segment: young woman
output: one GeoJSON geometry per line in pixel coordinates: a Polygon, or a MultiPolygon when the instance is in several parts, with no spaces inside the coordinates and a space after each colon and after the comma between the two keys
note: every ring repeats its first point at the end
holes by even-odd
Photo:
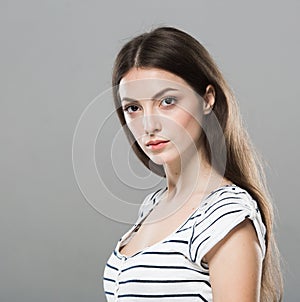
{"type": "Polygon", "coordinates": [[[219,302],[282,301],[282,285],[277,251],[272,229],[273,217],[270,199],[265,183],[262,167],[241,121],[236,101],[220,72],[207,51],[199,42],[186,33],[174,28],[162,27],[133,38],[120,51],[115,62],[112,83],[114,91],[114,100],[118,116],[135,153],[147,168],[166,179],[167,186],[147,196],[141,206],[137,223],[120,239],[104,270],[104,288],[108,301],[210,301],[219,302]]]}

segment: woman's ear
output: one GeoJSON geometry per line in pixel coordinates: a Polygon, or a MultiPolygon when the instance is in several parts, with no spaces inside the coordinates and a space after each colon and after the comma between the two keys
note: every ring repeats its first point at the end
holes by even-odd
{"type": "Polygon", "coordinates": [[[215,90],[213,86],[211,85],[207,85],[205,93],[203,97],[204,98],[203,107],[203,112],[205,115],[210,113],[211,112],[215,102],[215,90]]]}

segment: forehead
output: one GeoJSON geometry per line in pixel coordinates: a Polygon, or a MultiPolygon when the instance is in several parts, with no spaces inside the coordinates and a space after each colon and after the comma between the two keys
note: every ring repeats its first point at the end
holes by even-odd
{"type": "Polygon", "coordinates": [[[191,92],[192,89],[183,79],[176,75],[167,71],[161,69],[151,68],[147,69],[137,68],[133,68],[122,78],[119,85],[119,89],[120,97],[125,98],[123,97],[135,99],[150,98],[159,92],[167,88],[178,90],[182,92],[191,92]]]}

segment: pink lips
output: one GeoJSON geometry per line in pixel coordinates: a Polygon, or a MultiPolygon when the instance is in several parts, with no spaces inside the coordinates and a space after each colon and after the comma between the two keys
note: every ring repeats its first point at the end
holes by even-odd
{"type": "Polygon", "coordinates": [[[152,150],[159,150],[165,147],[169,141],[163,140],[151,140],[153,141],[148,141],[146,144],[147,148],[151,149],[152,150]]]}

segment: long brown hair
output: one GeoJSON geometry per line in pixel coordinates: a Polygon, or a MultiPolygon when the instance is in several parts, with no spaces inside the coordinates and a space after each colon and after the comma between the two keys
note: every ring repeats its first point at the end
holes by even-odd
{"type": "Polygon", "coordinates": [[[222,172],[225,177],[242,188],[246,189],[257,202],[267,231],[266,238],[266,253],[263,264],[260,301],[267,302],[282,301],[282,280],[279,262],[279,255],[273,233],[273,212],[270,195],[267,186],[261,158],[255,149],[243,124],[235,97],[225,81],[221,73],[208,52],[198,41],[183,31],[170,27],[160,27],[148,33],[141,34],[125,44],[116,58],[113,72],[112,81],[114,100],[118,116],[135,153],[147,168],[161,176],[165,176],[163,167],[152,162],[139,146],[126,124],[118,92],[118,86],[121,80],[132,67],[143,68],[159,68],[170,72],[184,79],[200,96],[204,95],[206,87],[210,84],[215,88],[216,95],[213,110],[214,115],[217,119],[222,131],[223,145],[220,136],[209,132],[213,123],[211,114],[206,115],[202,125],[206,131],[202,131],[201,138],[201,145],[204,149],[207,160],[211,163],[212,153],[221,154],[226,154],[226,163],[224,167],[221,162],[216,162],[213,167],[222,172]]]}

